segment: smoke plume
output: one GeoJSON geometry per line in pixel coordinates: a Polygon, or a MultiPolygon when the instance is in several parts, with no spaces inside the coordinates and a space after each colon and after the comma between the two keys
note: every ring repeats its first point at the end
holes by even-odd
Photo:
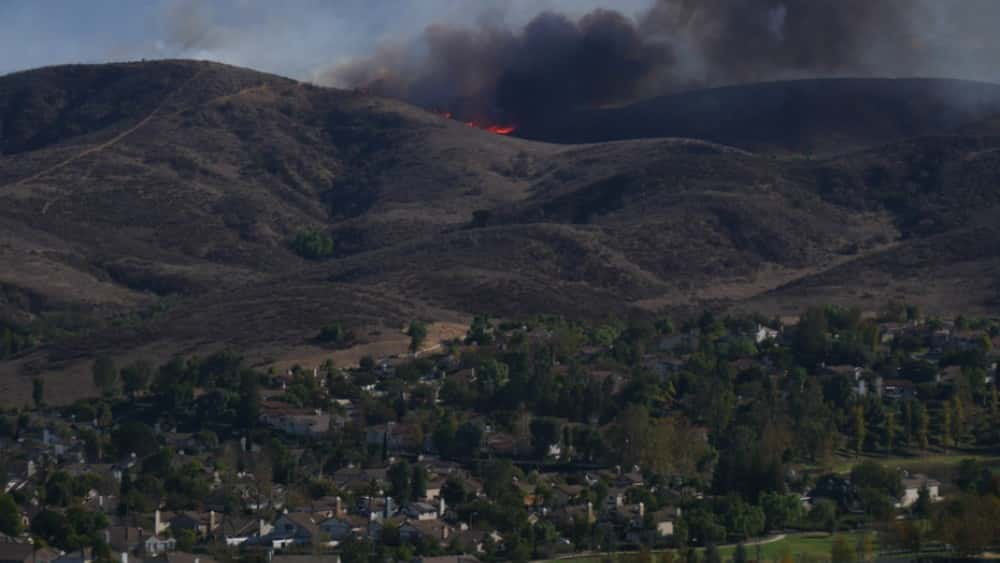
{"type": "Polygon", "coordinates": [[[603,8],[576,19],[545,12],[517,31],[487,20],[477,27],[432,25],[414,40],[382,46],[374,55],[334,67],[318,77],[320,82],[344,87],[361,88],[452,113],[461,118],[516,123],[555,108],[596,107],[631,101],[641,97],[699,87],[788,78],[830,76],[905,76],[936,73],[932,61],[944,59],[929,30],[941,27],[942,4],[950,4],[962,13],[960,0],[656,0],[650,8],[634,18],[603,8]]]}

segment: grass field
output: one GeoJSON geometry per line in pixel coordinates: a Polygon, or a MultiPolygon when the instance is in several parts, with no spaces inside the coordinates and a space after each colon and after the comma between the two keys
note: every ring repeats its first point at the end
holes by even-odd
{"type": "MultiPolygon", "coordinates": [[[[803,533],[788,535],[782,539],[759,545],[760,561],[779,561],[788,552],[798,561],[803,556],[812,560],[820,560],[829,559],[834,536],[824,533],[803,533]]],[[[601,563],[607,557],[598,555],[583,556],[558,559],[558,561],[574,563],[601,563]]],[[[719,550],[723,560],[731,560],[735,552],[736,546],[723,546],[719,550]]],[[[634,554],[623,553],[615,555],[614,561],[637,561],[638,557],[634,554]]],[[[758,546],[754,545],[746,546],[748,558],[754,560],[758,558],[758,546]]],[[[844,533],[851,545],[856,545],[860,537],[858,533],[844,533]]],[[[656,552],[657,560],[663,560],[662,556],[663,552],[656,552]]]]}
{"type": "Polygon", "coordinates": [[[953,451],[948,453],[938,453],[884,456],[874,455],[863,455],[859,457],[849,457],[841,458],[827,470],[842,474],[849,473],[855,465],[868,461],[872,461],[884,466],[901,468],[913,473],[924,473],[940,479],[947,478],[946,474],[952,471],[964,459],[976,459],[989,466],[1000,466],[1000,456],[995,452],[969,451],[953,451]]]}

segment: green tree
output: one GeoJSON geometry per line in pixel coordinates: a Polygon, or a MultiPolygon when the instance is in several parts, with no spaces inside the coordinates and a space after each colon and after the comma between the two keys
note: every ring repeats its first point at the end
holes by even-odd
{"type": "Polygon", "coordinates": [[[952,444],[952,431],[953,427],[951,406],[950,402],[945,401],[942,406],[940,426],[941,440],[942,446],[947,450],[952,444]]]}
{"type": "Polygon", "coordinates": [[[411,499],[415,501],[423,499],[427,493],[427,473],[425,469],[422,465],[414,465],[412,470],[411,487],[411,499]]]}
{"type": "Polygon", "coordinates": [[[113,392],[117,383],[118,373],[113,361],[109,356],[100,356],[95,361],[92,368],[93,381],[96,387],[105,395],[111,395],[113,392]]]}
{"type": "Polygon", "coordinates": [[[412,497],[411,470],[409,464],[406,460],[402,460],[391,466],[388,472],[389,487],[390,495],[400,503],[407,502],[412,497]]]}
{"type": "Polygon", "coordinates": [[[153,371],[151,364],[144,360],[137,360],[121,370],[121,375],[124,391],[133,398],[139,393],[145,390],[151,380],[153,371]]]}
{"type": "Polygon", "coordinates": [[[962,400],[959,396],[954,396],[951,402],[952,406],[952,423],[951,434],[955,447],[959,447],[964,433],[965,412],[962,400]]]}
{"type": "Polygon", "coordinates": [[[4,534],[8,536],[15,537],[19,536],[23,531],[23,526],[19,509],[13,498],[5,494],[0,494],[0,534],[4,534]]]}
{"type": "Polygon", "coordinates": [[[912,444],[914,431],[913,433],[915,422],[913,408],[913,400],[906,400],[903,405],[903,421],[902,425],[904,445],[909,446],[912,444]]]}
{"type": "Polygon", "coordinates": [[[310,229],[297,233],[291,245],[294,252],[304,258],[311,260],[319,260],[333,255],[335,248],[334,242],[330,236],[319,231],[310,229]]]}
{"type": "Polygon", "coordinates": [[[408,333],[410,337],[410,343],[409,347],[411,352],[417,353],[420,349],[427,337],[428,332],[426,324],[418,320],[412,320],[409,326],[408,333]]]}
{"type": "Polygon", "coordinates": [[[177,549],[181,551],[190,553],[193,549],[198,539],[196,534],[193,530],[183,529],[178,531],[175,535],[177,549]]]}
{"type": "Polygon", "coordinates": [[[347,331],[345,330],[340,322],[334,322],[322,327],[316,339],[320,342],[334,344],[339,344],[344,343],[347,339],[347,331]]]}
{"type": "Polygon", "coordinates": [[[885,427],[884,425],[885,434],[884,438],[887,452],[887,456],[891,456],[892,447],[894,442],[897,430],[896,425],[895,412],[891,411],[886,412],[885,427]]]}
{"type": "Polygon", "coordinates": [[[853,428],[854,428],[855,450],[857,455],[860,455],[864,447],[866,435],[866,422],[865,413],[863,405],[859,404],[854,407],[853,428]]]}
{"type": "Polygon", "coordinates": [[[998,391],[996,385],[990,387],[990,411],[993,425],[996,425],[1000,424],[1000,398],[998,398],[998,391]]]}
{"type": "Polygon", "coordinates": [[[858,551],[859,560],[863,562],[869,562],[873,560],[874,554],[874,542],[873,535],[869,533],[864,533],[859,540],[858,551]]]}
{"type": "Polygon", "coordinates": [[[42,379],[35,377],[32,382],[32,397],[36,408],[41,408],[44,404],[44,383],[42,379]]]}
{"type": "Polygon", "coordinates": [[[778,530],[795,523],[801,519],[803,515],[802,503],[798,495],[775,492],[766,492],[761,495],[760,503],[765,515],[766,530],[778,530]]]}
{"type": "Polygon", "coordinates": [[[257,374],[252,371],[247,370],[242,372],[240,376],[239,397],[239,402],[237,408],[237,423],[240,428],[249,431],[255,428],[259,414],[259,384],[257,374]]]}
{"type": "Polygon", "coordinates": [[[837,535],[834,539],[831,550],[831,559],[832,563],[855,563],[856,559],[856,555],[854,549],[843,535],[837,535]]]}
{"type": "Polygon", "coordinates": [[[930,434],[930,417],[927,409],[923,404],[918,402],[915,406],[916,413],[915,413],[917,432],[917,441],[921,451],[925,452],[929,446],[930,434]]]}
{"type": "Polygon", "coordinates": [[[704,563],[722,563],[722,558],[717,546],[713,543],[709,543],[706,547],[705,552],[704,563]]]}
{"type": "Polygon", "coordinates": [[[748,561],[747,552],[744,543],[741,542],[737,544],[732,561],[734,563],[747,563],[748,561]]]}

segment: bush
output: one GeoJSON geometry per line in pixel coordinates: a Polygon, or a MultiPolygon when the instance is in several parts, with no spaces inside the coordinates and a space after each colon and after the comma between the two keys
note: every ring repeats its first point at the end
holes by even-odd
{"type": "Polygon", "coordinates": [[[312,260],[317,260],[329,257],[334,253],[334,243],[331,237],[324,233],[313,230],[306,230],[298,233],[292,243],[292,248],[295,253],[304,258],[312,260]]]}

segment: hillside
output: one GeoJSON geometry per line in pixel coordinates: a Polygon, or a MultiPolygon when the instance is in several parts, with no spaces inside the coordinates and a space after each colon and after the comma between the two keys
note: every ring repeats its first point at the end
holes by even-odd
{"type": "MultiPolygon", "coordinates": [[[[260,366],[326,353],[311,341],[323,325],[339,319],[368,341],[382,338],[412,318],[463,323],[478,312],[515,316],[548,313],[593,317],[692,311],[704,307],[755,307],[778,313],[811,301],[835,301],[875,308],[889,298],[906,297],[933,311],[996,310],[1000,267],[996,205],[1000,196],[1000,143],[987,116],[965,122],[965,112],[927,118],[925,97],[853,138],[886,141],[963,122],[967,128],[948,136],[910,138],[829,158],[751,152],[704,140],[660,138],[577,145],[556,145],[494,135],[396,101],[306,85],[283,78],[213,63],[164,60],[160,62],[46,68],[0,78],[0,324],[34,341],[0,363],[0,391],[26,401],[31,375],[83,378],[93,354],[160,357],[235,347],[260,366]],[[292,240],[308,228],[331,236],[333,256],[311,261],[293,252],[292,240]],[[906,131],[886,123],[915,123],[906,131]]],[[[731,144],[810,152],[825,127],[836,138],[839,120],[809,114],[838,106],[815,103],[780,127],[761,130],[744,121],[746,143],[730,136],[731,144]],[[806,134],[793,143],[788,133],[796,117],[806,134]]],[[[994,88],[970,84],[969,100],[989,99],[994,88]]],[[[958,88],[959,83],[930,83],[923,91],[958,88]]]]}
{"type": "Polygon", "coordinates": [[[954,80],[915,79],[816,79],[743,85],[688,92],[660,97],[617,108],[583,110],[551,115],[539,122],[520,124],[518,136],[563,143],[588,143],[627,139],[662,137],[684,137],[697,138],[758,151],[826,154],[874,147],[912,137],[953,133],[968,129],[970,125],[1000,114],[1000,85],[954,80]]]}

